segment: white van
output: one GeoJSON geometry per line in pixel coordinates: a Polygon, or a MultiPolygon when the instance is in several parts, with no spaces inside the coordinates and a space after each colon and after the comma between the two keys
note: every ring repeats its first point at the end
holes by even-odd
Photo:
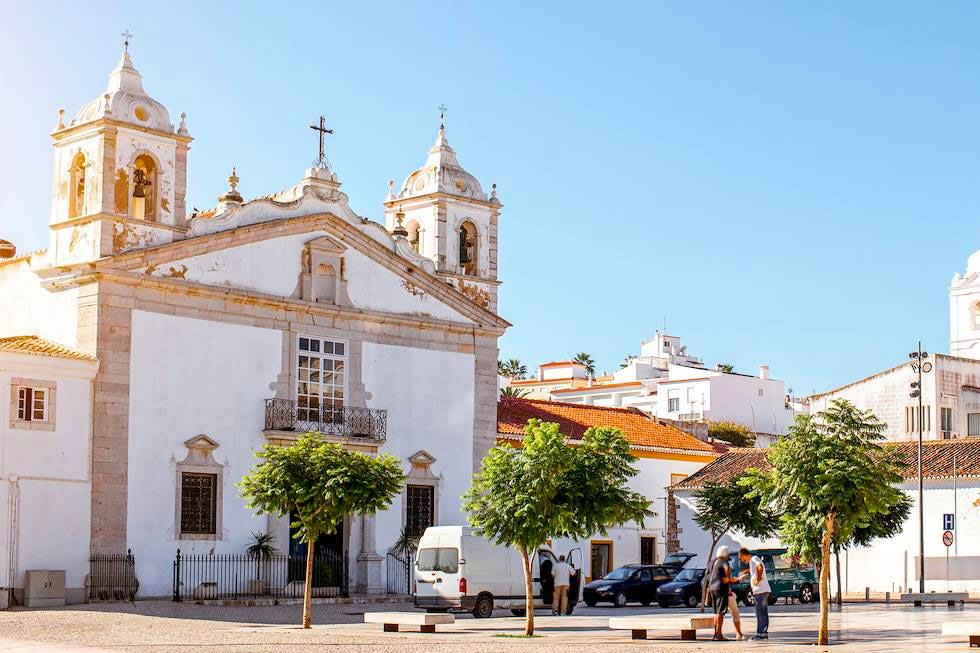
{"type": "MultiPolygon", "coordinates": [[[[415,562],[415,605],[429,612],[470,611],[477,618],[489,618],[495,608],[510,609],[515,616],[522,616],[525,611],[525,581],[520,554],[516,548],[498,547],[486,539],[475,535],[473,528],[461,526],[437,526],[427,528],[419,541],[415,562]]],[[[539,567],[544,563],[546,572],[558,560],[548,546],[539,549],[533,561],[533,587],[536,608],[550,608],[554,583],[548,573],[542,580],[539,567]]],[[[565,559],[577,570],[570,583],[567,611],[569,615],[579,599],[582,571],[582,550],[577,548],[569,552],[565,559]]]]}

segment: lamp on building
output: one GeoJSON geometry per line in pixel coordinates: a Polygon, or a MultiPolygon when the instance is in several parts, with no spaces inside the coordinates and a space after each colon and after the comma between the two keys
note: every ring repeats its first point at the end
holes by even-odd
{"type": "Polygon", "coordinates": [[[909,396],[918,399],[917,428],[918,437],[917,458],[918,497],[920,541],[919,546],[919,593],[925,593],[924,531],[923,478],[923,418],[922,377],[923,373],[929,373],[933,368],[932,363],[927,361],[928,353],[922,350],[920,340],[917,349],[909,354],[909,358],[913,361],[911,364],[913,372],[917,375],[917,379],[910,384],[912,391],[909,396]]]}

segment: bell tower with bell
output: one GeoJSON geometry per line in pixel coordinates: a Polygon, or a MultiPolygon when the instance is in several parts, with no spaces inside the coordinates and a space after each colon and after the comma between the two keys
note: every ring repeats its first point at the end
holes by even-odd
{"type": "Polygon", "coordinates": [[[60,265],[89,261],[129,250],[158,245],[182,238],[185,231],[185,204],[187,155],[191,139],[183,113],[177,129],[171,122],[168,110],[144,91],[140,74],[133,65],[128,52],[130,33],[125,30],[122,56],[116,68],[110,72],[106,90],[79,110],[73,119],[66,121],[64,109],[60,110],[56,128],[52,135],[55,150],[52,193],[50,263],[60,265]]]}
{"type": "Polygon", "coordinates": [[[418,255],[432,260],[439,276],[478,303],[495,312],[497,305],[497,231],[499,213],[502,206],[497,197],[495,184],[489,197],[477,179],[461,167],[446,137],[445,122],[446,107],[440,106],[440,124],[436,142],[429,150],[425,164],[406,178],[398,192],[393,181],[389,183],[389,192],[384,203],[387,228],[397,237],[406,238],[418,255]]]}

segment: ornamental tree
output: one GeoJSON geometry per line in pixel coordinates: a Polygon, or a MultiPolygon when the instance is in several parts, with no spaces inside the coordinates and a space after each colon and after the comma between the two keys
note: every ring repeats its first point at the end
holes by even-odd
{"type": "MultiPolygon", "coordinates": [[[[751,489],[741,484],[737,476],[724,483],[710,481],[695,492],[696,512],[694,519],[698,526],[711,534],[711,544],[707,557],[706,574],[710,574],[715,549],[722,537],[732,530],[736,530],[748,536],[762,538],[771,536],[779,526],[779,516],[774,510],[757,496],[752,495],[751,489]]],[[[702,613],[706,602],[708,582],[705,582],[702,591],[702,613]]]]}
{"type": "Polygon", "coordinates": [[[748,427],[736,422],[727,420],[709,423],[708,428],[708,435],[713,438],[721,440],[730,444],[736,447],[751,447],[755,445],[756,436],[748,427]]]}
{"type": "Polygon", "coordinates": [[[780,440],[770,448],[768,458],[772,470],[750,469],[740,482],[780,512],[780,535],[790,552],[806,560],[820,560],[820,617],[818,645],[829,644],[829,585],[830,555],[835,542],[848,543],[877,519],[900,510],[906,496],[894,485],[902,480],[902,470],[905,466],[899,450],[881,444],[885,426],[872,412],[861,410],[847,400],[833,400],[828,409],[815,415],[799,415],[791,428],[789,437],[780,440]]]}
{"type": "Polygon", "coordinates": [[[257,514],[272,514],[278,517],[291,515],[296,539],[305,542],[307,547],[303,617],[302,628],[310,628],[312,581],[315,541],[321,536],[336,532],[346,516],[354,513],[373,514],[388,507],[403,486],[405,475],[397,458],[388,454],[373,457],[364,453],[348,450],[338,444],[325,442],[319,433],[311,432],[304,435],[292,446],[267,445],[255,455],[261,460],[238,485],[248,508],[256,509],[257,514]]]}
{"type": "Polygon", "coordinates": [[[520,552],[525,577],[526,613],[525,636],[534,634],[533,557],[549,538],[565,537],[584,539],[596,533],[606,534],[607,528],[632,521],[642,524],[644,519],[653,515],[647,498],[627,487],[628,480],[638,473],[629,443],[618,428],[590,427],[573,447],[560,431],[558,424],[532,419],[525,428],[525,436],[521,447],[504,444],[494,447],[484,459],[472,486],[463,496],[463,508],[468,514],[469,523],[483,536],[500,546],[513,546],[520,552]]]}

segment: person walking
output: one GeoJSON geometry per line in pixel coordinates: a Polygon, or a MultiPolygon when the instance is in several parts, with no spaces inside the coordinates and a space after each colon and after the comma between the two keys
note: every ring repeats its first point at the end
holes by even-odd
{"type": "Polygon", "coordinates": [[[727,641],[722,632],[724,616],[728,609],[732,583],[731,570],[729,561],[730,555],[729,547],[722,545],[716,550],[715,559],[712,565],[708,579],[709,585],[709,593],[714,611],[714,627],[715,631],[713,641],[727,641]]]}
{"type": "Polygon", "coordinates": [[[552,576],[554,580],[552,614],[564,615],[566,611],[571,576],[574,572],[573,568],[565,562],[565,556],[561,555],[552,569],[552,576]]]}
{"type": "Polygon", "coordinates": [[[769,617],[768,612],[768,602],[771,592],[771,588],[768,581],[764,564],[760,557],[752,555],[748,549],[742,547],[739,552],[739,557],[741,561],[748,564],[748,569],[739,574],[739,578],[748,577],[755,602],[756,626],[756,634],[748,639],[759,641],[768,640],[769,617]]]}

